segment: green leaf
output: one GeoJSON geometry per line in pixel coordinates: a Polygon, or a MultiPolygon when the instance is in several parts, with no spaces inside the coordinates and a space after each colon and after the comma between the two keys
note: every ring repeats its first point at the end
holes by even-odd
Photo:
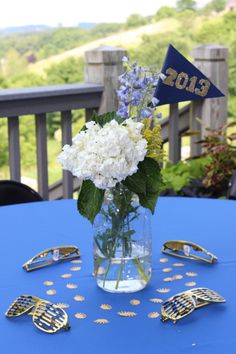
{"type": "MultiPolygon", "coordinates": [[[[111,122],[109,121],[116,120],[120,125],[123,121],[124,120],[120,118],[116,113],[117,112],[108,112],[100,115],[95,111],[94,110],[91,117],[91,121],[93,121],[97,123],[102,127],[107,123],[111,122]]],[[[84,131],[87,129],[86,126],[85,124],[80,131],[84,131]]]]}
{"type": "Polygon", "coordinates": [[[92,181],[86,180],[87,181],[83,181],[78,198],[77,207],[81,215],[82,215],[88,219],[92,224],[93,222],[95,217],[101,209],[105,191],[96,187],[92,181]]]}
{"type": "Polygon", "coordinates": [[[108,112],[101,115],[99,115],[94,111],[92,115],[91,120],[96,122],[97,123],[102,127],[107,123],[108,123],[113,120],[115,120],[120,124],[123,120],[115,113],[117,112],[108,112]]]}
{"type": "Polygon", "coordinates": [[[158,162],[151,158],[147,157],[139,164],[139,166],[138,167],[145,176],[146,186],[146,193],[159,193],[162,182],[161,170],[159,165],[158,162]]]}
{"type": "Polygon", "coordinates": [[[152,214],[154,214],[156,204],[159,194],[158,192],[154,193],[148,193],[145,195],[143,194],[139,195],[139,201],[141,205],[145,208],[147,208],[151,210],[152,214]]]}
{"type": "Polygon", "coordinates": [[[139,168],[138,171],[134,174],[130,176],[129,176],[122,182],[128,189],[134,193],[138,194],[142,193],[146,193],[146,189],[145,176],[141,170],[139,168]]]}
{"type": "Polygon", "coordinates": [[[163,182],[162,181],[161,171],[158,162],[150,158],[146,157],[143,161],[139,163],[137,172],[131,176],[127,177],[122,183],[131,191],[137,194],[139,197],[140,204],[144,207],[150,209],[152,213],[154,213],[156,202],[163,182]]]}

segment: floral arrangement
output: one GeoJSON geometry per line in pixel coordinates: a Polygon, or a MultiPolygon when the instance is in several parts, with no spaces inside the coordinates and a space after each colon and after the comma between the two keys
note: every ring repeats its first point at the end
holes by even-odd
{"type": "Polygon", "coordinates": [[[120,86],[117,92],[119,107],[117,112],[110,112],[100,115],[94,112],[92,118],[74,138],[71,146],[64,146],[59,158],[63,168],[68,170],[82,182],[78,197],[78,211],[93,223],[94,235],[94,273],[98,286],[110,292],[132,292],[142,290],[148,283],[151,276],[151,243],[149,217],[150,211],[154,213],[157,200],[162,187],[161,165],[163,158],[161,128],[158,122],[159,116],[156,112],[156,106],[165,103],[183,101],[187,99],[195,99],[211,97],[220,97],[224,95],[216,88],[198,70],[196,76],[192,75],[197,71],[183,56],[170,45],[165,60],[165,65],[168,69],[161,73],[157,72],[154,68],[143,68],[136,62],[131,62],[128,57],[123,58],[125,71],[119,78],[120,86]],[[203,77],[198,83],[201,87],[191,90],[186,85],[199,75],[203,77]],[[188,68],[188,74],[183,71],[179,73],[173,68],[178,61],[178,68],[182,66],[188,68]],[[159,100],[154,97],[154,89],[158,95],[159,100]]]}
{"type": "Polygon", "coordinates": [[[63,168],[72,172],[82,183],[78,198],[78,211],[92,222],[101,209],[106,190],[117,187],[121,185],[139,197],[139,201],[142,206],[150,209],[153,214],[162,181],[160,169],[160,163],[163,157],[162,142],[160,131],[160,124],[155,124],[157,117],[155,106],[158,101],[153,95],[155,87],[159,74],[150,68],[143,68],[136,62],[131,62],[129,58],[123,57],[125,72],[119,77],[120,87],[117,92],[119,103],[119,108],[117,112],[111,112],[99,115],[95,111],[90,122],[87,122],[83,128],[74,138],[71,146],[65,145],[58,158],[63,168]]]}

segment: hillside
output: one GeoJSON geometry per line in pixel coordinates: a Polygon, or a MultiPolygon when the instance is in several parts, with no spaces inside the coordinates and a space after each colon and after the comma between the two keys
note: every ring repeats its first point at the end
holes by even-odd
{"type": "Polygon", "coordinates": [[[181,24],[177,19],[172,18],[168,19],[164,19],[158,22],[147,25],[134,29],[122,32],[108,36],[104,38],[98,39],[85,44],[73,49],[69,50],[57,55],[51,56],[50,58],[42,60],[30,66],[30,71],[38,74],[42,74],[44,70],[51,66],[51,65],[59,63],[71,57],[81,57],[84,55],[85,51],[93,49],[100,46],[122,46],[122,48],[129,48],[136,47],[141,44],[144,35],[149,35],[169,33],[176,32],[179,28],[181,24]]]}

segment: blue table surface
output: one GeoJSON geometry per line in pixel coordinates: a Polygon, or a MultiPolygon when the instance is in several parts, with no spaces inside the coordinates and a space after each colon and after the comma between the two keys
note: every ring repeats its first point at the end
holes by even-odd
{"type": "Polygon", "coordinates": [[[177,198],[159,198],[155,214],[152,218],[153,250],[153,275],[149,284],[143,291],[131,294],[113,294],[107,293],[98,288],[92,276],[92,228],[89,222],[78,214],[76,207],[76,201],[70,200],[43,202],[0,207],[0,227],[1,243],[0,266],[0,354],[74,353],[89,354],[112,353],[149,354],[153,353],[170,354],[200,353],[205,354],[236,354],[236,336],[235,329],[236,307],[236,201],[177,198]],[[66,310],[69,316],[71,330],[67,332],[63,331],[50,335],[43,333],[34,326],[30,316],[24,316],[14,319],[7,319],[4,314],[11,302],[21,294],[32,294],[56,303],[66,303],[70,305],[66,310]],[[226,298],[226,304],[215,304],[196,310],[189,316],[175,324],[171,322],[162,323],[159,318],[152,319],[147,316],[151,312],[160,312],[161,304],[151,302],[150,298],[160,298],[164,300],[179,292],[189,289],[185,284],[189,282],[196,282],[196,286],[214,289],[226,298]],[[39,252],[47,248],[63,244],[76,245],[81,249],[82,263],[78,265],[66,262],[29,273],[25,272],[22,268],[23,263],[39,252]],[[160,250],[163,242],[172,239],[184,239],[200,244],[218,256],[218,263],[211,265],[201,262],[185,260],[161,254],[160,250]],[[175,274],[183,275],[182,279],[167,283],[162,279],[175,274]],[[119,317],[117,311],[133,311],[138,314],[134,317],[119,317]],[[103,317],[110,322],[101,326],[93,321],[103,317]],[[112,305],[112,310],[106,311],[100,308],[101,303],[112,305]],[[75,313],[85,313],[88,317],[82,320],[75,318],[75,313]],[[158,288],[170,288],[169,293],[157,293],[158,288]],[[66,283],[75,283],[79,288],[67,289],[66,283]],[[141,303],[137,306],[129,304],[131,299],[138,299],[141,303]],[[76,294],[84,297],[84,301],[78,302],[73,299],[76,294]],[[172,273],[163,273],[162,268],[172,267],[172,273]],[[185,272],[197,272],[197,277],[188,277],[185,272]],[[71,273],[72,277],[66,280],[60,276],[66,273],[71,273]],[[56,290],[56,295],[49,295],[45,292],[50,289],[56,290]],[[43,281],[52,281],[54,286],[46,287],[43,281]],[[72,266],[82,266],[80,271],[71,271],[72,266]],[[167,263],[159,262],[162,257],[169,258],[167,263]],[[176,262],[185,264],[181,267],[173,267],[176,262]]]}

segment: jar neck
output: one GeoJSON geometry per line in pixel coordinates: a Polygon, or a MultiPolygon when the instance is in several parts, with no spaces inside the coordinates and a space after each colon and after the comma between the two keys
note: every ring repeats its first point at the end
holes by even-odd
{"type": "Polygon", "coordinates": [[[115,187],[107,189],[106,189],[104,198],[106,202],[110,202],[115,201],[118,197],[119,199],[123,198],[128,202],[139,202],[139,200],[138,195],[129,190],[126,186],[121,183],[117,183],[115,187]]]}

